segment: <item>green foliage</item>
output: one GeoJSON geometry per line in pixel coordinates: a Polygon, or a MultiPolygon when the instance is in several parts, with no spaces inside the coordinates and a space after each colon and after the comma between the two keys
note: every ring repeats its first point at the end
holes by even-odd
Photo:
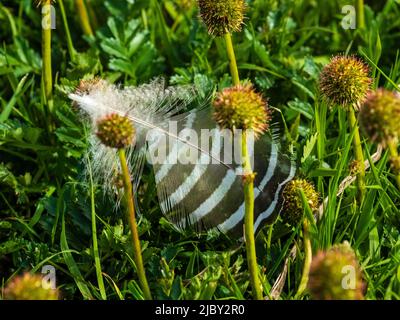
{"type": "MultiPolygon", "coordinates": [[[[69,57],[64,23],[58,18],[52,41],[52,63],[54,75],[54,113],[50,113],[44,101],[41,80],[41,11],[29,0],[5,1],[0,4],[0,207],[0,282],[5,284],[16,275],[28,270],[40,272],[42,265],[51,264],[57,269],[57,283],[65,299],[102,299],[105,293],[107,299],[143,299],[135,270],[128,226],[122,210],[114,208],[117,197],[105,197],[98,185],[90,186],[82,176],[87,140],[84,118],[68,100],[67,94],[75,89],[81,79],[92,79],[96,76],[126,85],[141,84],[161,74],[172,84],[195,83],[201,87],[204,96],[230,86],[229,68],[223,42],[210,36],[199,18],[196,4],[181,0],[93,1],[89,14],[95,33],[93,37],[83,36],[73,1],[65,1],[65,9],[74,47],[78,51],[73,61],[69,57]],[[93,231],[97,236],[98,252],[93,248],[93,231]],[[92,224],[92,215],[96,216],[96,229],[92,224]],[[92,195],[96,206],[91,207],[92,195]]],[[[320,71],[333,55],[348,53],[358,55],[369,64],[375,86],[397,91],[400,78],[400,53],[398,47],[400,39],[400,5],[397,0],[371,1],[366,7],[366,28],[363,32],[341,29],[341,8],[347,1],[305,0],[253,0],[248,2],[244,31],[233,35],[241,79],[250,79],[257,91],[267,98],[283,145],[289,145],[297,151],[300,175],[312,181],[322,198],[328,198],[323,217],[311,229],[313,250],[324,249],[347,240],[355,251],[368,285],[366,299],[400,299],[400,192],[396,187],[387,151],[374,163],[371,158],[378,146],[364,136],[363,148],[370,165],[366,175],[367,188],[364,201],[358,206],[355,201],[356,189],[353,183],[337,196],[341,182],[349,173],[349,166],[353,159],[352,138],[344,110],[330,110],[319,95],[318,82],[320,71]]],[[[137,194],[141,215],[138,222],[145,268],[154,297],[160,299],[245,299],[251,296],[243,244],[212,233],[197,235],[189,231],[179,232],[163,217],[158,204],[154,178],[150,167],[146,167],[137,194]]],[[[286,225],[279,219],[275,224],[264,229],[257,237],[258,262],[262,267],[264,294],[268,296],[293,246],[302,237],[300,228],[286,225]]],[[[303,259],[299,250],[296,260],[288,259],[288,275],[280,298],[293,299],[300,281],[303,259]]],[[[307,292],[302,298],[309,299],[307,292]]]]}

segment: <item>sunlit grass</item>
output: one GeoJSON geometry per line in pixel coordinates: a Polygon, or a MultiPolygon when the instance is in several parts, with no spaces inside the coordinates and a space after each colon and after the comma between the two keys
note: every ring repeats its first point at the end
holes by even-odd
{"type": "MultiPolygon", "coordinates": [[[[97,76],[125,85],[141,84],[163,74],[171,84],[197,84],[201,90],[200,95],[207,97],[218,89],[230,86],[229,63],[223,39],[209,37],[198,16],[194,1],[188,5],[184,0],[156,1],[141,0],[135,2],[107,0],[93,2],[82,26],[73,1],[62,1],[64,14],[51,34],[52,112],[46,106],[44,87],[50,87],[42,82],[41,9],[26,2],[4,1],[0,4],[0,142],[0,282],[5,285],[16,275],[28,270],[40,272],[42,265],[52,265],[56,268],[57,282],[64,299],[144,299],[135,268],[129,228],[125,221],[123,209],[115,209],[114,198],[104,196],[101,186],[84,182],[82,161],[88,146],[87,133],[81,116],[66,97],[82,79],[97,76]],[[93,10],[98,21],[93,21],[93,10]]],[[[364,158],[367,162],[365,195],[361,203],[357,202],[357,186],[354,182],[341,191],[340,184],[351,174],[350,165],[354,159],[353,138],[345,111],[331,108],[320,97],[318,82],[320,71],[333,55],[348,52],[360,56],[371,68],[375,86],[397,91],[400,81],[399,28],[400,4],[394,0],[382,1],[371,6],[365,5],[365,30],[343,30],[340,25],[342,1],[251,0],[243,33],[232,34],[240,79],[250,79],[274,109],[273,119],[283,145],[295,149],[299,166],[299,175],[312,181],[326,204],[322,216],[308,227],[313,252],[347,240],[355,251],[368,284],[366,299],[400,299],[400,192],[396,184],[396,175],[390,168],[390,153],[385,149],[377,156],[378,146],[362,134],[361,139],[364,158]]],[[[143,262],[153,297],[158,299],[251,299],[251,289],[244,245],[223,235],[203,234],[199,236],[192,231],[179,232],[164,218],[159,208],[154,177],[150,166],[146,166],[136,195],[141,214],[138,218],[138,229],[142,247],[143,262]]],[[[301,281],[304,259],[302,226],[289,227],[279,217],[272,227],[266,226],[256,238],[258,264],[266,271],[261,275],[265,297],[276,293],[272,289],[287,260],[287,272],[284,285],[279,295],[281,299],[294,299],[301,281]],[[296,258],[288,259],[293,246],[296,258]]],[[[309,299],[306,291],[296,298],[309,299]]],[[[57,12],[61,10],[57,1],[54,5],[57,12]]]]}

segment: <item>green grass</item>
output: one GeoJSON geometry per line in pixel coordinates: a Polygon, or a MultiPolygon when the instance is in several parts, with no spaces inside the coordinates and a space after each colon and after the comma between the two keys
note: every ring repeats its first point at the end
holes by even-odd
{"type": "MultiPolygon", "coordinates": [[[[96,20],[88,9],[94,36],[84,35],[72,1],[63,1],[65,18],[58,1],[55,5],[57,13],[57,28],[52,30],[53,112],[49,112],[42,90],[41,11],[29,1],[1,1],[0,5],[0,193],[0,283],[5,284],[16,275],[26,270],[40,271],[43,265],[52,264],[57,270],[57,283],[64,299],[144,299],[135,270],[129,230],[122,210],[114,210],[114,198],[104,196],[102,187],[82,178],[83,161],[87,147],[86,128],[75,108],[66,97],[82,79],[97,76],[126,85],[142,84],[159,75],[167,78],[170,84],[198,84],[205,95],[231,84],[228,61],[223,40],[210,37],[199,19],[196,7],[183,8],[184,0],[92,1],[96,20]]],[[[385,149],[377,162],[370,160],[378,147],[362,136],[364,155],[371,165],[366,174],[366,195],[361,205],[356,202],[357,189],[354,182],[337,197],[340,182],[349,174],[349,165],[355,157],[345,111],[328,108],[318,94],[318,77],[323,65],[335,54],[346,52],[357,54],[371,66],[375,86],[395,90],[400,82],[400,1],[365,1],[365,29],[361,31],[341,29],[341,7],[350,1],[300,0],[250,0],[244,31],[233,35],[236,56],[241,79],[251,79],[258,91],[268,98],[284,143],[294,143],[300,165],[299,174],[313,181],[321,196],[329,199],[322,218],[309,228],[313,252],[347,240],[355,250],[368,283],[366,299],[400,299],[400,193],[385,149]]],[[[226,237],[209,234],[179,233],[163,216],[159,208],[153,173],[147,165],[137,193],[141,214],[138,224],[146,272],[154,299],[249,299],[251,292],[244,245],[226,237]]],[[[272,227],[265,227],[256,239],[258,264],[266,270],[262,277],[265,297],[269,295],[292,247],[296,246],[296,259],[289,259],[287,276],[280,299],[294,299],[300,283],[303,266],[302,227],[290,228],[279,218],[272,227]]],[[[298,298],[309,299],[307,291],[298,298]]]]}

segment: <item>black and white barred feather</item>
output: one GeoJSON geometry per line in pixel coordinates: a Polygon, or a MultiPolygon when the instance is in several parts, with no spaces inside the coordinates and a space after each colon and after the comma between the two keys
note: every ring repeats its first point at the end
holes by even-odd
{"type": "MultiPolygon", "coordinates": [[[[242,176],[238,174],[241,164],[234,161],[228,163],[224,162],[226,151],[226,133],[217,128],[210,108],[200,108],[184,114],[179,114],[196,98],[196,90],[192,87],[165,87],[163,80],[156,80],[150,84],[138,87],[122,89],[105,82],[89,92],[69,95],[71,99],[78,103],[82,110],[90,116],[94,127],[97,120],[109,113],[118,113],[131,119],[136,129],[137,135],[136,145],[128,149],[131,173],[136,182],[139,178],[145,157],[152,162],[161,210],[170,221],[180,229],[191,227],[200,230],[215,229],[232,236],[239,237],[243,236],[244,202],[242,176]],[[188,128],[198,133],[199,138],[202,130],[209,129],[209,148],[206,150],[193,145],[170,130],[169,125],[172,121],[176,121],[178,133],[188,128]],[[190,152],[191,161],[175,161],[180,157],[185,157],[190,152]],[[164,153],[165,161],[155,161],[160,152],[164,153]]],[[[254,195],[255,201],[255,223],[254,228],[256,232],[266,223],[274,219],[281,209],[281,194],[285,185],[295,176],[296,168],[291,156],[281,153],[279,143],[268,133],[256,140],[253,148],[254,170],[256,174],[254,195]]],[[[94,164],[95,176],[101,174],[104,183],[112,181],[111,177],[113,173],[112,167],[118,163],[116,151],[98,143],[93,132],[91,153],[94,164]]],[[[233,142],[228,146],[235,146],[234,137],[230,136],[233,142]]]]}

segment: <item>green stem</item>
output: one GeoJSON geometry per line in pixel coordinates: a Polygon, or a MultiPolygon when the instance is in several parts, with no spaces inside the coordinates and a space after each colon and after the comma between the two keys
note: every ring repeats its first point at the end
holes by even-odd
{"type": "Polygon", "coordinates": [[[268,229],[267,247],[267,251],[270,252],[272,240],[272,236],[274,224],[271,224],[268,229]]]}
{"type": "Polygon", "coordinates": [[[359,29],[365,29],[365,15],[364,4],[364,0],[356,0],[357,10],[357,25],[359,29]]]}
{"type": "MultiPolygon", "coordinates": [[[[392,139],[388,141],[388,146],[391,157],[395,160],[399,158],[399,156],[396,142],[392,139]]],[[[400,173],[396,172],[396,180],[399,190],[400,188],[400,173]]],[[[399,169],[397,168],[396,168],[397,170],[399,169]]]]}
{"type": "Polygon", "coordinates": [[[304,292],[307,287],[308,282],[309,278],[309,273],[312,260],[312,250],[309,232],[309,221],[305,217],[303,224],[303,241],[304,245],[305,257],[302,274],[301,280],[297,292],[295,296],[295,299],[299,298],[303,292],[304,292]]]}
{"type": "Polygon", "coordinates": [[[60,7],[61,14],[65,30],[67,42],[68,51],[70,56],[71,61],[73,61],[74,63],[75,59],[76,51],[73,45],[73,44],[69,27],[68,22],[66,15],[65,8],[63,2],[63,0],[59,0],[58,2],[60,7]]]}
{"type": "MultiPolygon", "coordinates": [[[[242,151],[244,175],[244,187],[245,209],[245,228],[244,232],[247,258],[253,295],[253,298],[257,300],[263,300],[262,288],[259,277],[255,245],[254,230],[254,174],[251,167],[250,157],[248,152],[247,139],[247,135],[246,131],[243,131],[242,136],[242,151]]],[[[230,32],[224,35],[225,39],[227,51],[230,64],[230,70],[234,86],[235,85],[239,85],[240,81],[234,49],[230,32]]]]}
{"type": "Polygon", "coordinates": [[[93,32],[91,27],[87,10],[85,5],[84,0],[75,0],[75,2],[80,20],[83,31],[85,35],[89,36],[93,36],[93,32]]]}
{"type": "MultiPolygon", "coordinates": [[[[46,26],[42,26],[42,75],[44,88],[45,100],[50,112],[53,113],[52,88],[52,68],[51,45],[51,11],[44,13],[46,19],[49,25],[46,26]]],[[[43,2],[43,6],[48,6],[50,9],[51,0],[47,0],[43,2]]]]}
{"type": "Polygon", "coordinates": [[[232,40],[230,33],[226,33],[224,37],[225,39],[227,52],[229,60],[230,66],[230,70],[234,86],[235,85],[239,85],[240,83],[239,74],[234,50],[232,40]]]}
{"type": "Polygon", "coordinates": [[[1,12],[7,17],[10,27],[12,35],[14,42],[15,43],[19,33],[18,29],[17,29],[13,14],[12,14],[8,8],[4,7],[4,5],[0,3],[0,12],[1,12]]]}
{"type": "Polygon", "coordinates": [[[90,187],[91,199],[91,212],[92,228],[93,250],[94,257],[95,263],[95,267],[97,280],[102,300],[107,300],[106,290],[105,292],[104,282],[102,274],[101,264],[100,259],[98,246],[97,231],[96,223],[95,200],[93,181],[92,177],[92,173],[90,165],[90,161],[89,164],[90,187]]]}
{"type": "Polygon", "coordinates": [[[139,279],[144,294],[145,300],[151,300],[152,298],[150,290],[148,284],[143,264],[142,253],[136,221],[134,204],[133,199],[133,193],[131,181],[126,159],[125,150],[120,148],[118,151],[122,172],[124,182],[125,196],[127,204],[127,208],[129,213],[129,222],[131,230],[133,244],[134,258],[139,279]]]}
{"type": "Polygon", "coordinates": [[[92,23],[92,30],[94,27],[94,30],[98,29],[98,25],[99,25],[96,14],[93,8],[92,1],[93,0],[87,0],[86,4],[88,13],[90,20],[92,23]]]}
{"type": "Polygon", "coordinates": [[[251,167],[250,158],[247,145],[247,135],[246,131],[243,131],[242,136],[242,151],[244,175],[245,215],[244,221],[245,225],[245,241],[248,266],[254,299],[259,300],[263,300],[262,288],[259,277],[255,245],[254,228],[254,174],[251,167]]]}
{"type": "MultiPolygon", "coordinates": [[[[325,138],[326,124],[326,111],[327,109],[325,103],[320,103],[318,98],[315,105],[315,116],[316,132],[318,132],[317,139],[317,149],[318,159],[321,167],[324,162],[326,137],[325,138]]],[[[318,190],[323,190],[323,177],[319,176],[318,179],[318,190]]]]}
{"type": "Polygon", "coordinates": [[[365,168],[364,159],[359,130],[356,117],[354,108],[350,105],[348,113],[350,127],[350,131],[355,130],[353,141],[354,150],[355,154],[355,158],[359,166],[359,169],[357,175],[358,197],[359,203],[361,203],[364,197],[365,193],[365,168]]]}

